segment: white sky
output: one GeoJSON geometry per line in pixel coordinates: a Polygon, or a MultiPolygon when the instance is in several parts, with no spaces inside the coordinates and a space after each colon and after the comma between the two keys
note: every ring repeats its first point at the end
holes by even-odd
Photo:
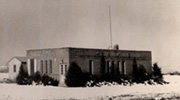
{"type": "Polygon", "coordinates": [[[0,0],[0,65],[4,65],[11,57],[16,56],[25,56],[28,49],[47,48],[72,47],[99,48],[106,48],[110,45],[109,30],[109,11],[108,6],[111,5],[112,28],[113,36],[113,44],[119,44],[120,49],[141,50],[148,50],[152,51],[152,57],[153,63],[157,62],[163,70],[168,69],[178,69],[180,70],[180,12],[180,0],[0,0]]]}

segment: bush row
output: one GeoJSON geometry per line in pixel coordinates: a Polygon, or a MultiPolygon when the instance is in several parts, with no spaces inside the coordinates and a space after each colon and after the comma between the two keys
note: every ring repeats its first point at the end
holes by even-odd
{"type": "Polygon", "coordinates": [[[30,76],[29,76],[27,72],[26,73],[22,66],[21,65],[19,73],[16,79],[16,83],[20,85],[30,85],[34,83],[37,85],[42,85],[46,86],[47,85],[58,86],[59,83],[58,80],[54,79],[51,77],[45,74],[41,75],[39,71],[38,71],[34,74],[30,76]]]}
{"type": "MultiPolygon", "coordinates": [[[[106,84],[107,81],[108,85],[110,83],[114,84],[114,83],[126,85],[127,84],[139,83],[143,83],[147,82],[149,84],[155,84],[152,82],[156,82],[158,84],[162,84],[166,83],[163,79],[163,74],[162,76],[161,70],[157,64],[156,62],[153,66],[152,74],[147,73],[146,70],[143,65],[137,66],[136,62],[134,62],[133,69],[133,73],[132,77],[130,77],[122,75],[118,75],[118,76],[110,74],[103,74],[98,77],[96,76],[94,76],[88,73],[83,73],[80,67],[74,62],[72,63],[71,63],[67,72],[65,80],[65,84],[69,87],[76,87],[91,86],[95,86],[101,84],[106,84]],[[152,80],[154,81],[151,81],[152,80]]],[[[45,74],[42,75],[38,72],[37,71],[34,75],[30,76],[24,71],[23,67],[20,67],[20,71],[16,79],[17,84],[24,85],[35,83],[37,86],[38,84],[49,85],[58,86],[58,81],[49,76],[45,74]]]]}
{"type": "Polygon", "coordinates": [[[70,65],[70,66],[66,75],[66,77],[65,82],[67,86],[72,87],[89,86],[101,86],[98,84],[114,84],[114,83],[126,85],[127,84],[133,85],[131,84],[136,83],[146,83],[152,85],[156,83],[159,84],[166,84],[169,82],[165,82],[163,79],[163,76],[159,67],[157,63],[154,64],[152,68],[152,74],[147,73],[143,65],[138,66],[138,68],[136,64],[134,64],[133,69],[134,67],[133,72],[134,72],[132,76],[133,77],[130,77],[122,75],[115,76],[107,74],[102,75],[101,77],[97,77],[89,74],[87,73],[83,73],[80,67],[74,62],[70,65]]]}

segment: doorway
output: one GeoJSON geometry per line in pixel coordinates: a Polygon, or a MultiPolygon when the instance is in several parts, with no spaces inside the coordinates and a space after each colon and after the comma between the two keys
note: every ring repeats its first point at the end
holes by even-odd
{"type": "Polygon", "coordinates": [[[68,69],[66,64],[59,64],[59,84],[63,86],[64,84],[65,86],[65,77],[68,69]]]}

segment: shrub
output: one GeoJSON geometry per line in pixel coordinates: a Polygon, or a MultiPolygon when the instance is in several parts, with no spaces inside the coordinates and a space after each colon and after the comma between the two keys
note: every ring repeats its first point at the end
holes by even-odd
{"type": "Polygon", "coordinates": [[[153,76],[156,78],[163,78],[162,71],[161,73],[161,68],[159,67],[157,63],[153,64],[153,76]]]}
{"type": "Polygon", "coordinates": [[[119,84],[116,82],[106,82],[106,81],[94,83],[94,81],[88,81],[86,85],[86,87],[96,87],[109,86],[114,86],[119,84]]]}
{"type": "Polygon", "coordinates": [[[171,72],[167,74],[174,75],[180,75],[180,73],[177,71],[173,72],[171,72]]]}
{"type": "Polygon", "coordinates": [[[42,77],[39,71],[35,72],[35,73],[32,77],[34,82],[38,84],[40,84],[42,80],[42,77]]]}
{"type": "Polygon", "coordinates": [[[48,85],[57,86],[59,85],[59,81],[55,79],[54,79],[51,77],[45,74],[42,76],[39,71],[35,72],[36,73],[31,76],[27,75],[29,74],[25,72],[22,66],[21,65],[19,73],[16,79],[16,83],[20,85],[31,85],[34,81],[36,85],[43,84],[44,86],[48,85]]]}
{"type": "Polygon", "coordinates": [[[153,72],[153,78],[155,82],[159,84],[163,84],[166,83],[163,79],[163,75],[161,71],[161,69],[156,62],[154,65],[153,63],[153,69],[152,74],[153,72]]]}
{"type": "Polygon", "coordinates": [[[59,85],[59,81],[57,79],[53,79],[51,83],[52,86],[58,86],[59,85]]]}
{"type": "Polygon", "coordinates": [[[24,85],[28,84],[28,80],[29,76],[28,74],[24,69],[22,65],[21,64],[18,76],[16,78],[16,83],[20,85],[24,85]]]}
{"type": "Polygon", "coordinates": [[[88,73],[83,73],[82,82],[83,85],[87,83],[88,81],[92,81],[96,82],[98,80],[97,77],[94,76],[88,73]]]}
{"type": "Polygon", "coordinates": [[[59,83],[58,80],[54,79],[51,77],[45,74],[42,76],[42,82],[45,87],[47,85],[58,86],[59,83]]]}
{"type": "Polygon", "coordinates": [[[76,87],[85,86],[85,84],[82,71],[80,67],[74,62],[72,63],[71,63],[67,73],[66,76],[65,80],[65,84],[70,87],[76,87]]]}
{"type": "Polygon", "coordinates": [[[137,70],[138,72],[138,68],[136,58],[134,56],[133,61],[133,76],[135,79],[138,73],[137,70]]]}
{"type": "Polygon", "coordinates": [[[27,84],[25,85],[31,85],[33,82],[33,77],[31,76],[30,75],[27,79],[27,84]]]}
{"type": "Polygon", "coordinates": [[[134,72],[133,81],[139,83],[144,83],[144,81],[148,80],[149,75],[148,74],[146,71],[146,70],[143,65],[139,65],[141,66],[137,67],[136,72],[134,72]]]}
{"type": "Polygon", "coordinates": [[[101,77],[100,81],[104,81],[108,82],[112,81],[112,76],[108,74],[105,74],[105,75],[101,77]]]}
{"type": "Polygon", "coordinates": [[[133,83],[131,81],[131,77],[130,77],[123,75],[119,75],[116,77],[117,78],[112,81],[119,83],[117,84],[124,84],[127,80],[129,83],[133,83]]]}

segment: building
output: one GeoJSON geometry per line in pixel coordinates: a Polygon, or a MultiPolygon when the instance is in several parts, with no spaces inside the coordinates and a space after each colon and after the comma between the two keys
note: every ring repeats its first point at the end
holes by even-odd
{"type": "Polygon", "coordinates": [[[127,75],[131,76],[133,72],[133,68],[134,60],[135,60],[138,66],[143,65],[148,73],[151,73],[151,68],[152,64],[151,57],[151,52],[149,51],[140,51],[122,50],[118,50],[118,47],[114,49],[100,49],[80,48],[76,48],[66,47],[64,48],[44,49],[31,50],[27,50],[27,59],[28,73],[31,75],[35,73],[36,71],[40,71],[40,73],[46,74],[59,80],[60,85],[64,85],[64,83],[65,75],[67,71],[69,66],[72,62],[76,62],[80,67],[83,72],[89,73],[93,75],[100,76],[101,74],[101,68],[100,68],[102,61],[102,56],[104,59],[105,67],[104,71],[106,74],[110,74],[119,75],[117,74],[127,75]]]}
{"type": "Polygon", "coordinates": [[[14,81],[15,81],[17,76],[19,72],[20,67],[22,66],[26,72],[27,70],[27,68],[26,61],[27,63],[26,59],[27,61],[26,57],[13,57],[12,59],[8,61],[9,74],[9,78],[14,81]]]}

